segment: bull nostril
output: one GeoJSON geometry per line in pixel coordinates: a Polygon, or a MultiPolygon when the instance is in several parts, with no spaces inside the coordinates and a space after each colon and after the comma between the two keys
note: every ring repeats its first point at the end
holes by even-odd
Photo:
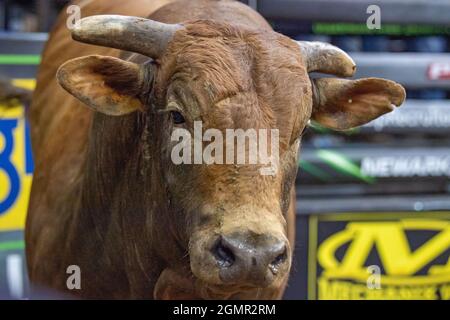
{"type": "Polygon", "coordinates": [[[281,265],[287,260],[287,249],[285,248],[283,252],[280,254],[270,263],[269,268],[272,272],[273,274],[277,274],[281,265]]]}
{"type": "Polygon", "coordinates": [[[235,256],[231,249],[224,245],[224,244],[221,238],[220,237],[216,244],[213,248],[212,252],[217,261],[218,265],[223,268],[229,267],[233,265],[235,261],[235,256]]]}

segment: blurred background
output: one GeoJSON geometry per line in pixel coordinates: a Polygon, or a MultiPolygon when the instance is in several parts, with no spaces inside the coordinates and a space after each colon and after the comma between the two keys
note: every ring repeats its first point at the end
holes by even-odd
{"type": "MultiPolygon", "coordinates": [[[[450,299],[450,36],[450,0],[243,0],[266,17],[276,30],[294,39],[329,42],[348,52],[357,63],[356,77],[381,77],[400,82],[407,90],[407,101],[401,108],[362,127],[343,133],[332,132],[313,124],[304,139],[297,182],[297,239],[293,274],[286,295],[286,299],[450,299]],[[366,23],[375,11],[368,11],[369,5],[377,5],[380,10],[381,29],[369,29],[366,23]]],[[[12,108],[0,107],[0,298],[27,298],[28,288],[24,253],[23,231],[33,167],[28,131],[23,104],[12,108]],[[6,165],[8,158],[13,166],[6,165]]],[[[41,52],[52,24],[58,13],[68,1],[50,0],[23,1],[0,0],[0,76],[9,78],[18,87],[33,89],[41,52]]]]}

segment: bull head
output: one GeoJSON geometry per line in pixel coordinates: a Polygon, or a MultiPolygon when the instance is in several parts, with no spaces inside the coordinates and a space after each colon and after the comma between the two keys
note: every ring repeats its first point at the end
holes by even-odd
{"type": "MultiPolygon", "coordinates": [[[[398,106],[405,100],[405,92],[403,88],[394,82],[383,79],[371,78],[352,81],[326,78],[322,79],[312,80],[313,88],[313,108],[312,119],[329,128],[341,130],[349,129],[366,123],[384,114],[393,110],[393,105],[398,106]]],[[[109,15],[88,17],[79,21],[72,31],[72,35],[75,40],[91,44],[115,48],[145,55],[154,59],[159,59],[164,53],[175,32],[184,28],[180,25],[166,24],[142,18],[109,15]]],[[[93,97],[89,89],[76,82],[82,72],[105,65],[104,72],[115,68],[130,77],[122,82],[135,83],[140,90],[146,72],[145,67],[108,57],[91,56],[72,60],[62,66],[58,73],[58,80],[65,89],[95,110],[112,115],[122,115],[139,109],[141,104],[131,95],[122,95],[117,104],[107,105],[93,97]]],[[[355,63],[345,52],[334,46],[325,43],[298,41],[308,72],[319,72],[344,77],[349,77],[353,75],[356,69],[355,63]]],[[[114,81],[114,74],[106,74],[96,80],[114,81]]],[[[106,96],[111,88],[106,85],[101,95],[94,94],[99,99],[106,96]]]]}
{"type": "MultiPolygon", "coordinates": [[[[310,80],[308,72],[321,72],[343,77],[353,76],[355,64],[345,52],[331,45],[312,42],[296,42],[272,31],[260,32],[209,21],[195,21],[180,25],[170,25],[140,18],[117,16],[93,16],[81,20],[72,31],[73,38],[83,42],[135,52],[151,58],[150,62],[140,64],[107,56],[90,56],[74,59],[61,66],[57,75],[58,82],[69,92],[95,111],[114,116],[120,116],[134,112],[158,114],[151,130],[160,131],[155,135],[161,156],[163,183],[170,196],[171,216],[165,219],[181,228],[177,232],[177,240],[188,253],[190,270],[203,288],[209,288],[203,297],[227,287],[230,293],[267,288],[278,289],[286,280],[290,269],[292,249],[287,239],[286,215],[292,203],[290,199],[297,170],[297,158],[302,132],[311,118],[326,127],[340,130],[352,128],[368,122],[393,109],[393,105],[400,105],[405,98],[405,91],[401,86],[391,81],[373,78],[354,80],[327,78],[310,80]],[[170,160],[170,132],[179,126],[191,130],[195,119],[201,119],[207,127],[224,131],[229,128],[275,128],[280,130],[280,169],[277,175],[271,177],[255,175],[256,169],[251,166],[221,165],[175,166],[170,160]]],[[[161,279],[155,293],[155,297],[164,297],[168,289],[161,279]]]]}

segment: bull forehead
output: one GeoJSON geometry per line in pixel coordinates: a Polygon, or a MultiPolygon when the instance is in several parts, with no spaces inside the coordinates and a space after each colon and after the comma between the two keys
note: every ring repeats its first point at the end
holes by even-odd
{"type": "Polygon", "coordinates": [[[167,82],[161,87],[168,87],[167,98],[172,99],[182,99],[192,118],[203,121],[206,126],[220,129],[231,128],[276,128],[280,130],[280,138],[289,139],[296,122],[301,127],[303,121],[307,121],[311,110],[311,90],[308,76],[297,47],[294,42],[274,32],[257,32],[253,30],[245,30],[217,25],[201,24],[177,34],[162,64],[163,70],[160,84],[167,82]]]}

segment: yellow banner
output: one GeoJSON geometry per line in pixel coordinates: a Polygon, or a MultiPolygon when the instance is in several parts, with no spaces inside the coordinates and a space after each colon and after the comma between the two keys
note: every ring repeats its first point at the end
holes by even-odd
{"type": "Polygon", "coordinates": [[[310,297],[315,298],[317,285],[317,299],[431,299],[450,299],[450,214],[446,212],[430,212],[421,214],[413,213],[392,214],[390,218],[380,213],[366,213],[360,216],[349,214],[345,220],[339,215],[330,215],[325,219],[318,218],[317,223],[311,233],[316,238],[312,241],[318,245],[310,251],[311,275],[310,297]]]}
{"type": "MultiPolygon", "coordinates": [[[[25,111],[24,106],[18,104],[13,106],[0,105],[0,231],[6,231],[22,229],[24,228],[31,184],[32,178],[33,165],[30,140],[29,135],[29,127],[25,118],[25,111]]],[[[35,81],[30,79],[17,79],[12,82],[17,86],[29,89],[34,89],[35,85],[35,81]]]]}

